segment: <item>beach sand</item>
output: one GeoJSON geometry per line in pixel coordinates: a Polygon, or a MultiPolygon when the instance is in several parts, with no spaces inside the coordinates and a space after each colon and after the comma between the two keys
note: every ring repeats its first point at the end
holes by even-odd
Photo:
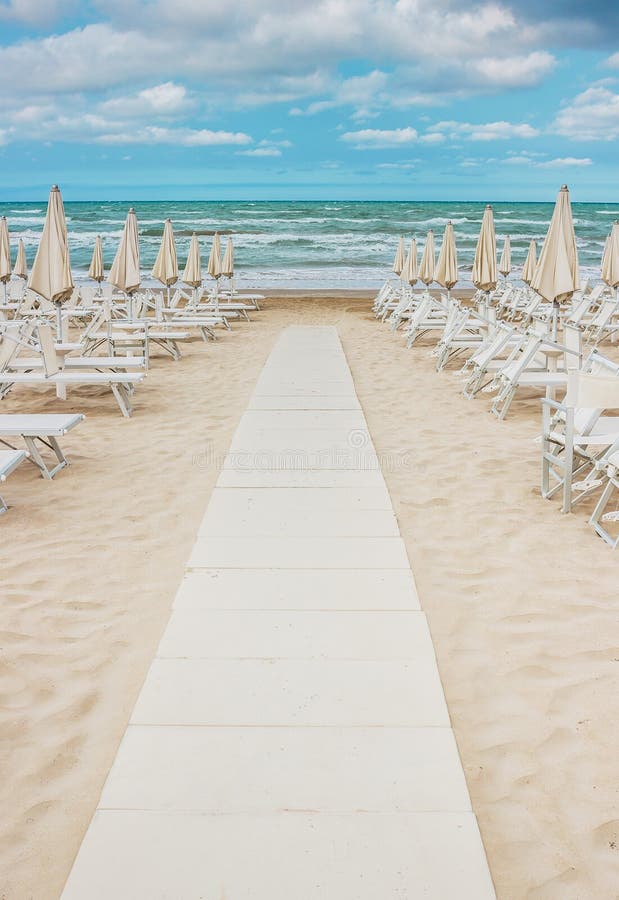
{"type": "Polygon", "coordinates": [[[24,464],[2,488],[13,509],[0,520],[2,584],[0,611],[0,896],[4,900],[57,899],[93,810],[159,638],[224,453],[263,364],[280,330],[289,323],[337,325],[384,472],[430,625],[454,728],[499,898],[616,899],[619,880],[619,828],[616,750],[619,739],[619,619],[616,608],[619,557],[594,536],[583,508],[561,517],[557,502],[545,502],[538,496],[540,400],[515,401],[507,421],[499,423],[488,412],[491,397],[466,402],[450,372],[436,375],[428,344],[405,351],[402,339],[374,320],[367,297],[275,296],[249,325],[239,325],[214,344],[191,343],[179,363],[157,357],[145,383],[136,393],[134,419],[122,420],[110,394],[84,388],[61,404],[48,392],[17,390],[3,404],[3,411],[83,411],[88,420],[62,441],[73,465],[48,484],[24,464]]]}

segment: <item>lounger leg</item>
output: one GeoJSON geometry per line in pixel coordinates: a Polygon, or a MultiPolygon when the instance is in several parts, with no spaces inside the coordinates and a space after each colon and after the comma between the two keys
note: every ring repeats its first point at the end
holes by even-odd
{"type": "Polygon", "coordinates": [[[58,399],[65,400],[67,399],[67,394],[66,385],[58,383],[56,386],[56,395],[58,399]]]}
{"type": "Polygon", "coordinates": [[[132,413],[132,410],[129,398],[129,394],[124,392],[124,385],[120,385],[112,383],[111,388],[123,416],[126,417],[131,417],[132,413]]]}
{"type": "Polygon", "coordinates": [[[1,495],[0,496],[0,515],[5,513],[8,512],[8,506],[1,495]]]}
{"type": "Polygon", "coordinates": [[[601,519],[607,506],[613,492],[616,488],[616,484],[614,483],[613,479],[609,478],[608,482],[602,493],[596,506],[589,520],[590,523],[598,534],[608,544],[615,549],[619,543],[619,538],[615,540],[601,525],[601,519]]]}
{"type": "Polygon", "coordinates": [[[40,469],[42,477],[51,481],[52,475],[48,469],[46,464],[39,451],[34,438],[31,436],[24,435],[24,441],[30,454],[30,460],[40,469]]]}

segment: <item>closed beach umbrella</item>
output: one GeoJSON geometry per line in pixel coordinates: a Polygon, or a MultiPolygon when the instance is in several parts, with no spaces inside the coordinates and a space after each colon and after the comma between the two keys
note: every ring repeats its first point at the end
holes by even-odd
{"type": "Polygon", "coordinates": [[[435,265],[435,256],[434,235],[433,231],[429,231],[427,235],[425,245],[423,250],[418,272],[418,276],[421,281],[428,286],[434,281],[435,265]]]}
{"type": "Polygon", "coordinates": [[[2,216],[0,219],[0,280],[4,285],[4,297],[6,303],[7,295],[7,284],[11,276],[11,268],[10,245],[8,225],[6,217],[2,216]]]}
{"type": "Polygon", "coordinates": [[[214,236],[208,262],[208,274],[218,280],[222,273],[221,248],[219,234],[216,232],[214,236]]]}
{"type": "Polygon", "coordinates": [[[24,244],[21,237],[18,242],[18,249],[16,261],[13,271],[14,276],[24,279],[28,279],[28,271],[27,262],[24,244]]]}
{"type": "Polygon", "coordinates": [[[435,280],[449,291],[456,284],[458,279],[456,246],[452,222],[448,222],[445,229],[443,240],[437,264],[435,275],[435,280]]]}
{"type": "Polygon", "coordinates": [[[499,268],[500,273],[506,278],[511,271],[511,244],[510,237],[508,234],[505,239],[500,261],[499,268]]]}
{"type": "Polygon", "coordinates": [[[44,226],[32,269],[28,285],[31,290],[57,305],[58,340],[62,337],[61,303],[72,295],[74,285],[71,270],[66,222],[62,198],[58,186],[54,185],[51,189],[44,226]]]}
{"type": "Polygon", "coordinates": [[[405,262],[404,241],[401,236],[399,239],[397,248],[393,264],[393,271],[396,275],[400,276],[402,272],[405,262]]]}
{"type": "Polygon", "coordinates": [[[619,283],[619,221],[615,221],[606,243],[602,260],[601,272],[603,281],[612,288],[618,289],[619,283]]]}
{"type": "Polygon", "coordinates": [[[537,249],[535,240],[531,240],[522,273],[522,279],[526,284],[530,285],[536,268],[537,260],[537,249]]]}
{"type": "Polygon", "coordinates": [[[128,213],[120,243],[118,248],[107,280],[123,292],[130,294],[137,290],[140,285],[140,261],[137,217],[132,207],[128,213]]]}
{"type": "Polygon", "coordinates": [[[221,274],[230,279],[234,276],[234,250],[232,237],[229,237],[227,243],[226,249],[221,268],[221,274]]]}
{"type": "Polygon", "coordinates": [[[412,286],[416,282],[418,277],[417,272],[417,251],[415,239],[411,239],[410,246],[402,271],[401,278],[412,286]]]}
{"type": "Polygon", "coordinates": [[[477,289],[486,292],[492,291],[496,288],[497,278],[496,255],[496,241],[492,207],[487,205],[484,212],[479,236],[476,247],[472,273],[472,282],[477,289]]]}
{"type": "Polygon", "coordinates": [[[198,288],[202,282],[201,259],[199,242],[197,234],[193,233],[185,268],[182,275],[182,281],[186,284],[194,288],[198,288]]]}
{"type": "Polygon", "coordinates": [[[104,280],[104,269],[103,260],[102,243],[100,235],[97,235],[88,274],[91,279],[99,283],[104,280]]]}
{"type": "Polygon", "coordinates": [[[578,258],[568,186],[563,185],[558,195],[550,224],[530,286],[546,300],[552,302],[560,302],[570,298],[580,285],[578,258]]]}
{"type": "Polygon", "coordinates": [[[156,260],[151,275],[169,289],[170,286],[178,281],[178,268],[176,247],[172,224],[169,218],[165,220],[162,239],[156,260]]]}

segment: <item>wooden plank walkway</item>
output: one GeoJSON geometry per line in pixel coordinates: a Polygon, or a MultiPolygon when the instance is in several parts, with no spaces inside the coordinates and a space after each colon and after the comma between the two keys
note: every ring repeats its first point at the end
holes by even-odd
{"type": "Polygon", "coordinates": [[[237,432],[202,523],[173,611],[63,894],[63,900],[380,900],[458,899],[485,900],[495,896],[450,723],[430,637],[389,496],[336,330],[329,327],[292,327],[283,331],[265,366],[237,432]]]}

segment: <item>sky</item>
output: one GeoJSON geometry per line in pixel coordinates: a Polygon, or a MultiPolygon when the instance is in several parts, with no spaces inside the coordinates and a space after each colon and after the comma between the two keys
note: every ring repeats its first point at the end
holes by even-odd
{"type": "Polygon", "coordinates": [[[0,0],[0,200],[42,200],[53,182],[60,184],[66,200],[125,199],[553,200],[562,182],[569,183],[573,200],[619,202],[619,3],[567,0],[472,3],[461,0],[319,0],[286,4],[280,0],[0,0]]]}

